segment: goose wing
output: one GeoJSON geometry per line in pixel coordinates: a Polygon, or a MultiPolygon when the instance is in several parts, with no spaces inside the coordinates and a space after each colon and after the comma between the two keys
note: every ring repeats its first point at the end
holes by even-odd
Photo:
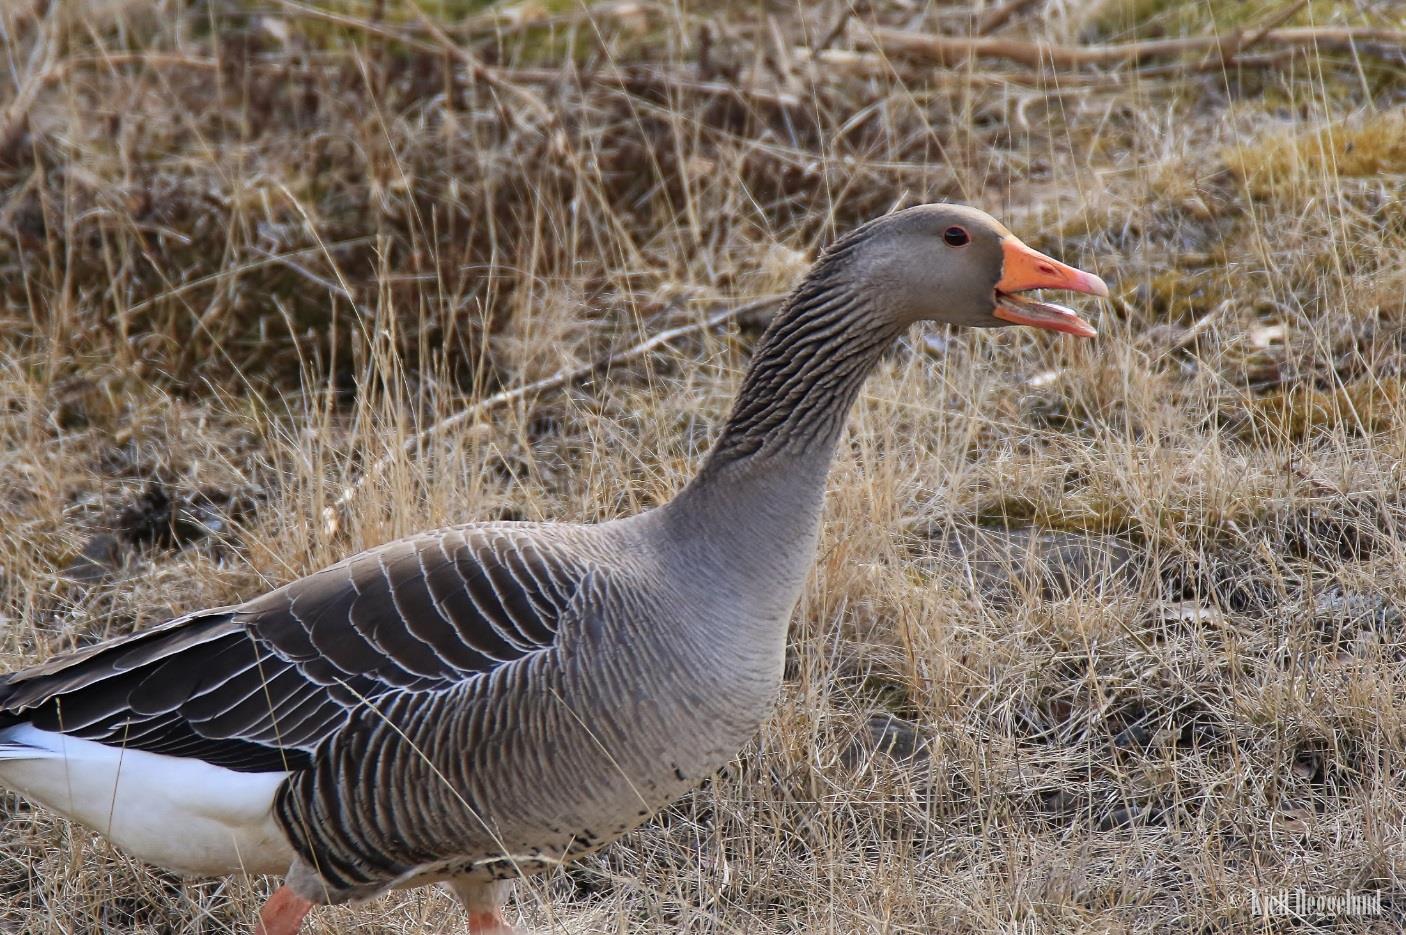
{"type": "Polygon", "coordinates": [[[20,723],[110,745],[196,759],[242,772],[286,771],[307,768],[317,744],[338,731],[353,710],[387,692],[443,689],[554,647],[558,621],[587,571],[556,547],[510,525],[449,528],[399,541],[368,551],[241,605],[197,613],[0,678],[0,729],[20,723]]]}

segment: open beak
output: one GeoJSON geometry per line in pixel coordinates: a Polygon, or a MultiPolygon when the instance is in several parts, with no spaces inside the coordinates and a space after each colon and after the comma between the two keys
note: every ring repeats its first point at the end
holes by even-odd
{"type": "Polygon", "coordinates": [[[1003,259],[1002,277],[995,286],[995,317],[1007,322],[1092,338],[1097,333],[1093,326],[1078,316],[1072,309],[1022,296],[1017,293],[1035,289],[1060,289],[1102,297],[1109,296],[1108,287],[1100,277],[1063,264],[1030,248],[1014,236],[1008,236],[1002,241],[1003,259]]]}

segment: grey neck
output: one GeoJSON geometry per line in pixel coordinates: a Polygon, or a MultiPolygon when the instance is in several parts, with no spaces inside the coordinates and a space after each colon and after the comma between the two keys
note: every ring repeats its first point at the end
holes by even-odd
{"type": "Polygon", "coordinates": [[[787,615],[813,558],[828,470],[847,415],[869,373],[898,333],[898,325],[871,311],[864,293],[851,287],[843,266],[833,254],[819,264],[789,298],[762,338],[728,421],[698,475],[664,510],[694,560],[705,560],[723,575],[731,571],[739,585],[754,579],[755,593],[781,601],[776,610],[787,615]]]}
{"type": "Polygon", "coordinates": [[[898,329],[867,309],[865,300],[851,290],[801,287],[788,301],[762,339],[726,425],[694,483],[706,483],[740,465],[820,457],[827,463],[850,409],[868,375],[897,334],[898,329]]]}

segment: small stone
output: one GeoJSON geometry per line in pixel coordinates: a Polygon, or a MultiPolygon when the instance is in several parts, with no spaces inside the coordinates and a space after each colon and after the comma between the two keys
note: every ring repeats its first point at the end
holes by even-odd
{"type": "Polygon", "coordinates": [[[944,335],[936,333],[924,333],[920,339],[919,346],[926,355],[934,357],[940,357],[946,354],[949,348],[949,341],[944,335]]]}
{"type": "Polygon", "coordinates": [[[95,584],[110,578],[121,564],[120,553],[121,549],[119,540],[115,536],[108,534],[98,534],[89,539],[78,556],[61,571],[61,575],[73,581],[83,584],[95,584]]]}
{"type": "Polygon", "coordinates": [[[1314,753],[1305,751],[1296,755],[1291,765],[1291,773],[1295,778],[1309,783],[1318,775],[1320,767],[1320,758],[1314,753]]]}
{"type": "Polygon", "coordinates": [[[899,764],[914,764],[924,762],[930,758],[929,741],[916,724],[888,714],[875,714],[868,719],[864,727],[857,731],[841,757],[851,769],[858,769],[868,765],[875,754],[883,754],[899,764]]]}
{"type": "Polygon", "coordinates": [[[1162,622],[1167,623],[1200,624],[1218,624],[1224,621],[1220,611],[1214,607],[1195,601],[1183,601],[1167,605],[1162,612],[1162,622]]]}
{"type": "Polygon", "coordinates": [[[1114,746],[1120,749],[1145,751],[1153,744],[1153,734],[1143,724],[1135,723],[1118,732],[1113,739],[1114,746]]]}
{"type": "Polygon", "coordinates": [[[1099,819],[1096,826],[1098,830],[1107,831],[1142,826],[1146,826],[1158,823],[1156,812],[1148,806],[1136,803],[1125,803],[1118,806],[1099,819]]]}
{"type": "Polygon", "coordinates": [[[1286,805],[1280,807],[1271,817],[1271,832],[1300,837],[1307,836],[1311,830],[1316,816],[1312,810],[1306,807],[1286,805]]]}

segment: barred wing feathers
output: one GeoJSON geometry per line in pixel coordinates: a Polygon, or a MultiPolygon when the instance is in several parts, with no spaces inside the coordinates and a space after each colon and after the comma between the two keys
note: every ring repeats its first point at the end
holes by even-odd
{"type": "Polygon", "coordinates": [[[307,769],[317,746],[344,726],[352,710],[390,692],[438,691],[553,647],[558,620],[586,572],[556,551],[505,525],[441,529],[368,551],[241,605],[193,614],[149,630],[72,653],[0,679],[0,728],[20,723],[110,745],[196,759],[238,771],[257,772],[307,769]]]}

